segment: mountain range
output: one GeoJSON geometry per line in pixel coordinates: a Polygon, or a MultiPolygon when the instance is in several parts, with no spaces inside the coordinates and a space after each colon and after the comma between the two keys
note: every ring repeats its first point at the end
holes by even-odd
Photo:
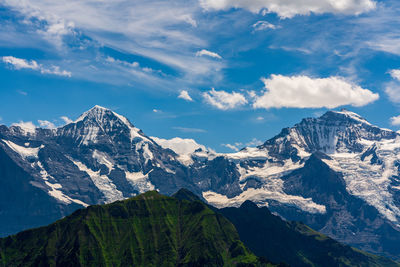
{"type": "Polygon", "coordinates": [[[238,208],[227,208],[220,210],[205,204],[196,196],[188,190],[182,189],[171,197],[164,196],[155,191],[149,191],[132,198],[107,204],[90,206],[76,211],[72,214],[47,226],[24,231],[19,234],[0,239],[0,265],[5,266],[244,266],[248,267],[265,266],[277,266],[269,261],[269,256],[280,262],[279,266],[292,266],[296,267],[307,266],[400,266],[394,261],[359,251],[314,231],[303,224],[294,222],[286,222],[270,213],[266,207],[258,208],[254,203],[247,201],[238,208]],[[251,252],[247,246],[255,248],[256,255],[251,252]]]}
{"type": "Polygon", "coordinates": [[[400,135],[392,130],[380,128],[371,124],[359,115],[346,110],[330,111],[317,118],[307,118],[292,127],[283,129],[279,134],[257,147],[246,147],[236,153],[221,154],[210,151],[201,146],[189,153],[174,149],[174,145],[146,135],[126,118],[106,108],[96,106],[80,116],[76,121],[55,129],[27,128],[19,126],[0,126],[0,235],[5,236],[30,228],[48,224],[69,214],[79,208],[121,200],[155,189],[168,196],[185,187],[216,208],[239,207],[248,200],[289,221],[299,221],[336,240],[373,253],[400,259],[400,142],[400,135]]]}

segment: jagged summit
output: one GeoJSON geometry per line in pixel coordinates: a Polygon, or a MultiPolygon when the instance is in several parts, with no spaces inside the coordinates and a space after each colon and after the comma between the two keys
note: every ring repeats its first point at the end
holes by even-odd
{"type": "Polygon", "coordinates": [[[127,118],[123,117],[123,116],[116,113],[110,109],[97,105],[95,105],[95,106],[82,114],[74,123],[77,123],[81,121],[90,119],[95,120],[98,122],[102,122],[106,119],[110,120],[111,119],[118,119],[122,121],[124,123],[130,126],[132,125],[127,118]]]}
{"type": "Polygon", "coordinates": [[[320,117],[318,118],[321,120],[341,121],[342,122],[347,121],[345,122],[352,121],[350,122],[355,123],[359,124],[359,123],[368,125],[372,126],[372,124],[370,123],[364,118],[358,114],[353,112],[346,109],[341,109],[340,111],[336,111],[332,110],[333,111],[328,111],[320,117]]]}
{"type": "Polygon", "coordinates": [[[97,105],[94,106],[94,107],[85,112],[76,120],[72,123],[60,128],[59,131],[59,135],[67,135],[77,137],[81,143],[86,145],[91,142],[96,142],[100,139],[109,139],[113,140],[120,139],[120,136],[126,136],[131,142],[135,139],[148,141],[149,142],[153,142],[145,136],[141,130],[137,128],[125,117],[107,108],[97,105]]]}
{"type": "Polygon", "coordinates": [[[391,130],[380,128],[371,124],[361,116],[353,112],[345,110],[339,111],[329,111],[317,118],[308,118],[304,119],[299,123],[290,128],[283,129],[280,134],[267,141],[259,148],[264,149],[266,148],[274,154],[296,154],[296,150],[301,150],[309,153],[313,153],[319,151],[330,154],[344,152],[361,152],[368,145],[372,142],[395,139],[399,134],[391,130]]]}

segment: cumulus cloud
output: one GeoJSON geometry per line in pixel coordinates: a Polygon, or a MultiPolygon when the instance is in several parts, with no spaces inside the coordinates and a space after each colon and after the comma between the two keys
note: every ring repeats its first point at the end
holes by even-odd
{"type": "Polygon", "coordinates": [[[64,70],[60,70],[60,67],[56,66],[44,67],[43,65],[39,64],[34,60],[29,61],[25,59],[18,58],[11,56],[3,56],[2,59],[3,62],[12,66],[15,70],[28,69],[38,71],[43,74],[51,74],[61,76],[71,77],[71,72],[64,70]]]}
{"type": "Polygon", "coordinates": [[[262,80],[265,85],[265,91],[262,95],[257,97],[253,105],[254,108],[280,108],[284,107],[293,108],[335,108],[344,105],[350,105],[358,107],[366,105],[378,99],[379,95],[350,82],[341,77],[313,78],[304,75],[298,76],[294,76],[272,75],[269,79],[263,78],[262,80]]]}
{"type": "Polygon", "coordinates": [[[216,91],[213,87],[212,90],[203,93],[203,97],[207,103],[219,109],[224,110],[233,109],[244,105],[248,103],[248,102],[244,95],[240,93],[234,92],[230,93],[225,91],[216,91]]]}
{"type": "Polygon", "coordinates": [[[155,137],[151,137],[154,141],[164,148],[168,148],[173,150],[175,152],[180,155],[185,154],[190,154],[192,153],[199,148],[206,152],[207,148],[203,145],[198,144],[194,139],[185,139],[177,137],[170,139],[164,139],[155,137]]]}
{"type": "Polygon", "coordinates": [[[399,116],[395,116],[390,118],[390,121],[392,125],[396,126],[400,125],[400,114],[399,116]]]}
{"type": "Polygon", "coordinates": [[[264,13],[275,13],[282,18],[291,18],[297,15],[308,15],[311,13],[320,14],[325,13],[346,14],[357,15],[375,9],[376,5],[376,2],[371,0],[343,0],[339,1],[325,0],[303,0],[299,1],[287,0],[200,0],[200,5],[207,10],[226,10],[232,8],[242,8],[258,14],[261,10],[264,13]]]}
{"type": "Polygon", "coordinates": [[[26,133],[35,133],[36,125],[34,125],[31,121],[27,122],[21,121],[17,123],[14,123],[10,126],[14,126],[19,127],[26,133]]]}
{"type": "Polygon", "coordinates": [[[48,129],[52,129],[56,128],[55,124],[49,121],[45,120],[38,120],[39,126],[42,128],[48,129]]]}
{"type": "Polygon", "coordinates": [[[73,120],[72,120],[66,116],[62,116],[59,118],[63,120],[65,124],[69,124],[73,122],[73,120]]]}
{"type": "Polygon", "coordinates": [[[252,25],[252,26],[255,32],[256,31],[260,31],[270,29],[275,30],[273,29],[277,29],[277,26],[266,21],[259,21],[252,25]]]}
{"type": "Polygon", "coordinates": [[[201,50],[197,52],[196,51],[196,56],[206,56],[219,59],[222,59],[222,57],[218,54],[214,52],[209,51],[204,49],[201,50]]]}
{"type": "Polygon", "coordinates": [[[187,101],[193,102],[193,100],[189,94],[188,91],[185,90],[181,90],[179,96],[178,94],[178,98],[183,99],[187,101]]]}

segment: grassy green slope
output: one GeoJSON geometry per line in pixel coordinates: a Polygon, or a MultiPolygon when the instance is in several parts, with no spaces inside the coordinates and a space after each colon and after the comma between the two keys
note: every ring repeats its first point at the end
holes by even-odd
{"type": "Polygon", "coordinates": [[[86,209],[79,210],[71,215],[48,226],[22,232],[16,235],[0,239],[0,265],[7,266],[237,266],[255,266],[266,265],[259,262],[256,256],[247,249],[239,239],[239,235],[233,225],[221,215],[217,214],[201,202],[192,202],[164,196],[152,191],[127,200],[121,201],[106,205],[91,206],[86,209]]]}

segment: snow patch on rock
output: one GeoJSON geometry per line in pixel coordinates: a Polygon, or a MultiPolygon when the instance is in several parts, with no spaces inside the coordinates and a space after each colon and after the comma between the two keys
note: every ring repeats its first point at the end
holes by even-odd
{"type": "Polygon", "coordinates": [[[258,189],[250,188],[239,195],[235,197],[231,198],[217,193],[212,191],[207,191],[202,193],[203,197],[212,205],[218,208],[229,207],[239,207],[244,201],[249,200],[255,202],[259,206],[268,206],[268,200],[274,200],[284,204],[294,206],[300,209],[309,213],[316,214],[322,214],[326,213],[326,206],[315,203],[311,198],[304,198],[300,196],[287,195],[282,191],[270,190],[264,187],[258,189]]]}
{"type": "Polygon", "coordinates": [[[144,174],[141,172],[131,172],[125,171],[126,178],[129,183],[140,193],[142,193],[156,189],[155,188],[155,187],[151,182],[149,179],[148,175],[152,172],[152,170],[146,174],[144,174]]]}
{"type": "Polygon", "coordinates": [[[124,198],[122,192],[118,190],[115,184],[105,175],[100,175],[100,170],[98,171],[94,171],[89,168],[82,163],[78,161],[74,160],[71,161],[79,168],[79,170],[87,173],[93,182],[94,184],[103,194],[106,199],[106,203],[110,203],[118,200],[122,200],[124,198]]]}
{"type": "Polygon", "coordinates": [[[21,158],[25,159],[29,157],[36,158],[38,158],[38,153],[40,149],[44,147],[44,146],[33,148],[28,147],[20,146],[10,141],[2,139],[3,142],[10,148],[15,152],[21,156],[21,158]]]}

